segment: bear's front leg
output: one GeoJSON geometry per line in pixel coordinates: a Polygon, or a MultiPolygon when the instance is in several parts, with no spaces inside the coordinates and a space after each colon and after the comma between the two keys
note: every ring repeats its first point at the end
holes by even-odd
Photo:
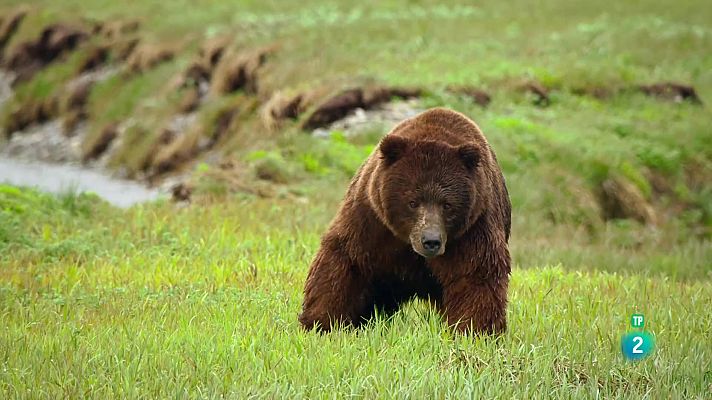
{"type": "Polygon", "coordinates": [[[503,333],[506,329],[506,312],[508,276],[504,276],[497,278],[490,278],[483,281],[471,276],[466,276],[452,282],[443,288],[443,300],[440,308],[449,325],[464,333],[503,333]]]}
{"type": "Polygon", "coordinates": [[[487,228],[486,225],[481,225],[462,238],[456,245],[456,251],[434,258],[431,264],[434,273],[443,286],[442,301],[439,305],[440,310],[451,326],[462,332],[485,333],[503,333],[506,329],[506,316],[507,294],[511,264],[511,260],[504,234],[487,228]]]}
{"type": "Polygon", "coordinates": [[[320,330],[328,332],[335,323],[357,326],[363,322],[370,308],[373,308],[373,300],[370,286],[359,269],[353,264],[345,253],[342,246],[332,244],[328,240],[324,241],[311,266],[304,291],[303,310],[298,319],[304,328],[309,329],[316,327],[320,330]]]}

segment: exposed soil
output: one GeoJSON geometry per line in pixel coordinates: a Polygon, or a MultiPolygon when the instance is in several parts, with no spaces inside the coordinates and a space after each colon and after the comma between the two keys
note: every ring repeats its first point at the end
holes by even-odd
{"type": "Polygon", "coordinates": [[[260,68],[264,65],[271,50],[265,49],[245,53],[236,51],[228,52],[221,58],[216,65],[211,80],[210,92],[215,95],[220,95],[230,93],[241,89],[249,93],[254,94],[258,92],[258,75],[260,68]]]}
{"type": "Polygon", "coordinates": [[[468,86],[449,86],[447,89],[449,92],[467,97],[471,99],[474,103],[479,105],[482,107],[487,107],[491,102],[491,96],[487,92],[482,89],[474,87],[468,86]]]}
{"type": "Polygon", "coordinates": [[[541,107],[545,107],[551,105],[551,100],[549,94],[549,90],[545,86],[540,83],[536,81],[530,81],[522,84],[517,89],[533,97],[533,104],[541,107]]]}
{"type": "Polygon", "coordinates": [[[92,71],[103,65],[107,63],[110,55],[110,50],[109,46],[97,46],[90,49],[85,57],[81,62],[78,68],[78,72],[79,74],[92,71]]]}
{"type": "MultiPolygon", "coordinates": [[[[202,154],[210,150],[226,136],[239,130],[237,121],[259,109],[263,128],[278,130],[285,126],[299,127],[320,137],[336,130],[352,135],[370,131],[385,132],[402,120],[417,115],[423,108],[418,99],[423,93],[422,89],[371,85],[353,87],[339,91],[327,86],[296,92],[285,89],[270,93],[260,92],[260,74],[276,48],[236,49],[230,36],[205,39],[187,67],[171,80],[168,87],[181,95],[173,115],[167,117],[159,135],[134,131],[134,135],[151,141],[141,145],[149,152],[135,164],[141,169],[128,175],[154,180],[181,169],[202,154]],[[233,105],[221,109],[208,125],[197,120],[201,108],[207,100],[237,92],[251,106],[233,105]]],[[[2,66],[10,71],[0,72],[0,106],[12,97],[12,84],[31,79],[39,70],[78,49],[85,50],[77,68],[77,76],[60,91],[42,100],[16,104],[4,126],[8,141],[4,154],[54,162],[83,162],[105,167],[118,150],[134,144],[123,139],[128,129],[147,129],[138,126],[133,118],[112,122],[87,144],[87,103],[95,83],[119,71],[138,75],[176,57],[179,48],[163,43],[142,42],[134,35],[141,25],[134,21],[94,22],[91,26],[78,26],[59,23],[46,26],[38,37],[16,45],[2,60],[2,66]]],[[[611,178],[602,183],[598,190],[605,218],[631,218],[646,223],[655,223],[655,211],[636,187],[624,180],[611,178]]],[[[599,86],[573,88],[572,93],[604,100],[624,91],[638,91],[667,101],[702,103],[693,86],[670,82],[624,88],[599,86]]],[[[551,90],[535,80],[500,83],[500,90],[523,93],[537,106],[545,107],[551,105],[551,90]]],[[[465,85],[447,87],[446,91],[467,98],[485,108],[493,102],[491,94],[480,88],[465,85]]],[[[23,10],[0,18],[0,54],[26,15],[23,10]]],[[[179,190],[176,198],[182,198],[185,190],[179,190]]]]}
{"type": "Polygon", "coordinates": [[[684,101],[688,101],[695,104],[703,104],[693,86],[671,82],[663,82],[649,85],[641,85],[637,88],[646,95],[656,97],[665,100],[680,103],[684,101]]]}
{"type": "Polygon", "coordinates": [[[4,61],[4,67],[15,72],[16,78],[13,84],[31,79],[34,75],[38,71],[48,64],[77,48],[83,42],[89,38],[89,34],[83,28],[61,24],[54,24],[43,29],[39,37],[35,39],[26,41],[16,46],[4,61]]]}
{"type": "Polygon", "coordinates": [[[657,219],[653,208],[638,188],[631,183],[619,177],[612,177],[602,182],[599,189],[600,202],[604,218],[605,220],[630,218],[645,224],[655,224],[657,219]]]}
{"type": "Polygon", "coordinates": [[[129,73],[141,73],[153,68],[159,64],[171,60],[175,55],[175,50],[166,45],[151,43],[137,43],[126,60],[126,68],[129,73]]]}
{"type": "Polygon", "coordinates": [[[83,161],[87,161],[94,160],[106,151],[111,143],[118,135],[119,124],[114,122],[107,125],[103,128],[95,140],[87,146],[82,156],[83,161]]]}
{"type": "Polygon", "coordinates": [[[621,89],[616,87],[594,86],[586,86],[582,87],[577,87],[572,89],[572,93],[579,96],[586,96],[595,98],[601,100],[605,100],[609,99],[619,93],[621,89]]]}
{"type": "Polygon", "coordinates": [[[346,116],[324,127],[315,129],[312,134],[319,137],[324,137],[329,136],[331,132],[336,131],[343,132],[345,136],[353,136],[378,130],[383,133],[387,132],[398,123],[405,119],[413,117],[425,110],[417,99],[411,99],[409,100],[384,103],[376,107],[366,110],[359,108],[350,113],[346,116]]]}
{"type": "Polygon", "coordinates": [[[382,87],[375,87],[371,88],[354,88],[343,91],[328,98],[317,106],[306,119],[302,125],[305,130],[312,130],[325,127],[332,123],[345,117],[358,109],[367,110],[389,101],[394,98],[408,99],[420,96],[421,92],[419,89],[393,88],[382,87]]]}

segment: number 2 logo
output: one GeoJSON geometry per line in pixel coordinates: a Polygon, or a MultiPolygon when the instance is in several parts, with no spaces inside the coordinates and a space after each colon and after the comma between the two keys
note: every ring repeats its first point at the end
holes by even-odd
{"type": "Polygon", "coordinates": [[[632,349],[632,353],[635,354],[642,354],[645,352],[639,348],[644,344],[644,339],[640,336],[636,336],[634,337],[633,338],[633,342],[637,343],[632,349]]]}
{"type": "Polygon", "coordinates": [[[646,332],[636,332],[625,334],[621,339],[621,349],[623,354],[627,359],[635,361],[641,360],[651,354],[654,344],[654,340],[653,336],[646,332]]]}

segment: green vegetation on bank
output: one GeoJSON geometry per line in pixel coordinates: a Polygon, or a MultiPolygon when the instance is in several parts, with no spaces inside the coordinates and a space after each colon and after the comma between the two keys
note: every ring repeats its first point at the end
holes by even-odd
{"type": "MultiPolygon", "coordinates": [[[[325,87],[347,87],[372,82],[425,88],[424,106],[450,106],[476,119],[496,148],[511,186],[516,207],[528,214],[548,215],[554,223],[577,224],[590,231],[600,231],[601,220],[620,215],[620,205],[604,210],[601,188],[605,183],[631,189],[636,205],[630,207],[634,219],[661,223],[673,242],[692,236],[708,238],[712,230],[712,169],[710,107],[686,102],[680,104],[645,96],[634,89],[636,85],[670,80],[694,85],[704,103],[712,92],[712,32],[710,9],[697,2],[686,2],[673,9],[665,2],[653,1],[644,6],[620,3],[544,4],[485,2],[477,5],[455,2],[445,5],[435,1],[381,2],[377,5],[309,1],[296,3],[272,2],[206,2],[200,5],[142,1],[131,6],[103,1],[70,2],[36,2],[6,47],[6,55],[52,21],[70,23],[140,21],[138,31],[126,34],[152,46],[175,50],[174,58],[139,73],[114,75],[93,85],[86,109],[89,125],[83,148],[85,152],[103,141],[107,125],[125,123],[126,132],[108,164],[135,177],[171,169],[188,170],[202,157],[200,143],[215,141],[211,159],[227,158],[281,180],[322,178],[336,174],[344,180],[365,156],[362,146],[374,146],[381,131],[350,149],[335,142],[328,147],[300,132],[298,122],[287,121],[275,130],[260,121],[260,106],[276,92],[298,93],[325,87]],[[196,120],[178,133],[171,126],[181,96],[172,83],[206,41],[227,36],[238,52],[270,46],[274,49],[258,74],[256,95],[244,91],[203,97],[196,120]],[[514,89],[520,81],[535,80],[551,90],[551,105],[540,109],[514,89]],[[494,99],[486,109],[443,90],[449,85],[465,85],[486,89],[494,99]],[[222,110],[237,109],[225,132],[216,130],[222,110]],[[523,182],[537,182],[537,190],[528,190],[523,182]],[[609,93],[602,98],[574,93],[595,93],[609,93]],[[254,154],[270,154],[266,161],[254,154]]],[[[86,52],[84,47],[49,65],[28,82],[17,85],[15,95],[2,112],[5,121],[17,106],[52,96],[66,97],[65,84],[86,52]]]]}

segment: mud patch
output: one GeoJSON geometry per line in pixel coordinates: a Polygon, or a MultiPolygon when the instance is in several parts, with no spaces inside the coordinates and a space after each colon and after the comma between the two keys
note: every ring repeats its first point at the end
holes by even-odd
{"type": "Polygon", "coordinates": [[[105,65],[109,59],[110,51],[109,46],[96,46],[89,49],[86,55],[82,60],[79,65],[77,72],[80,74],[88,72],[95,70],[99,67],[105,65]]]}
{"type": "Polygon", "coordinates": [[[611,98],[620,92],[620,88],[601,86],[583,86],[581,87],[576,87],[571,90],[572,93],[578,96],[585,96],[595,98],[599,100],[607,100],[611,98]]]}
{"type": "Polygon", "coordinates": [[[99,23],[95,26],[94,33],[102,36],[110,40],[116,40],[129,34],[136,32],[140,27],[140,23],[136,21],[115,20],[110,22],[99,23]]]}
{"type": "Polygon", "coordinates": [[[688,101],[694,104],[703,104],[693,86],[671,82],[663,82],[649,85],[641,85],[636,88],[648,96],[655,97],[664,100],[680,103],[684,101],[688,101]]]}
{"type": "Polygon", "coordinates": [[[47,99],[27,102],[15,106],[4,121],[4,126],[5,136],[9,138],[13,136],[16,132],[22,131],[34,124],[41,124],[57,116],[59,110],[57,97],[52,96],[47,99]]]}
{"type": "Polygon", "coordinates": [[[193,187],[183,182],[173,185],[171,191],[171,197],[174,202],[186,202],[190,201],[193,191],[193,187]]]}
{"type": "Polygon", "coordinates": [[[625,219],[629,218],[645,224],[655,224],[657,219],[654,210],[637,187],[631,183],[621,178],[613,177],[607,179],[600,184],[599,191],[600,203],[603,214],[603,218],[607,220],[618,219],[625,219]]]}
{"type": "Polygon", "coordinates": [[[156,66],[161,63],[173,59],[175,55],[175,50],[166,45],[158,44],[147,44],[137,43],[126,60],[126,68],[129,73],[142,73],[156,66]]]}
{"type": "Polygon", "coordinates": [[[275,130],[279,128],[284,120],[296,120],[302,112],[306,111],[308,101],[305,95],[300,93],[289,95],[280,91],[274,93],[261,109],[260,114],[263,123],[268,129],[275,130]]]}
{"type": "Polygon", "coordinates": [[[84,30],[77,27],[61,24],[54,24],[47,27],[43,30],[38,38],[21,43],[14,48],[3,65],[16,73],[16,78],[12,85],[21,82],[26,81],[32,78],[36,72],[65,54],[72,51],[83,42],[89,38],[88,33],[84,30]]]}
{"type": "Polygon", "coordinates": [[[359,109],[345,117],[326,126],[313,130],[313,135],[320,137],[328,137],[332,132],[337,131],[342,132],[346,137],[356,136],[361,134],[375,131],[379,131],[384,134],[392,129],[393,127],[404,119],[411,118],[426,110],[417,99],[411,99],[403,101],[384,103],[369,110],[359,109]]]}
{"type": "Polygon", "coordinates": [[[315,110],[308,116],[302,126],[306,130],[312,130],[325,127],[334,122],[342,119],[352,112],[358,109],[367,110],[382,104],[388,102],[394,98],[401,98],[406,99],[420,96],[421,91],[417,89],[389,88],[378,87],[364,89],[360,88],[348,89],[338,94],[328,98],[323,102],[317,106],[315,110]]]}
{"type": "Polygon", "coordinates": [[[230,37],[225,36],[221,37],[217,37],[206,40],[201,46],[199,53],[199,62],[211,70],[215,68],[221,59],[226,50],[233,40],[230,37]]]}
{"type": "Polygon", "coordinates": [[[114,42],[110,45],[114,59],[120,62],[125,62],[133,52],[138,46],[140,42],[138,38],[128,38],[126,39],[121,39],[114,42]]]}
{"type": "Polygon", "coordinates": [[[485,91],[479,88],[468,86],[449,86],[446,90],[451,93],[469,98],[473,102],[478,105],[482,107],[487,107],[491,102],[491,96],[485,91]]]}
{"type": "Polygon", "coordinates": [[[270,52],[269,48],[246,53],[229,52],[222,56],[215,68],[211,81],[210,92],[215,95],[221,95],[231,93],[241,89],[247,93],[254,94],[258,92],[258,72],[265,63],[270,52]]]}
{"type": "Polygon", "coordinates": [[[529,81],[519,85],[517,89],[531,98],[534,105],[542,107],[546,107],[550,105],[551,101],[549,91],[545,86],[540,83],[536,81],[529,81]]]}
{"type": "Polygon", "coordinates": [[[103,128],[94,140],[86,145],[81,159],[85,162],[93,160],[97,158],[105,152],[109,147],[114,139],[118,136],[119,130],[119,123],[110,123],[103,128]]]}

